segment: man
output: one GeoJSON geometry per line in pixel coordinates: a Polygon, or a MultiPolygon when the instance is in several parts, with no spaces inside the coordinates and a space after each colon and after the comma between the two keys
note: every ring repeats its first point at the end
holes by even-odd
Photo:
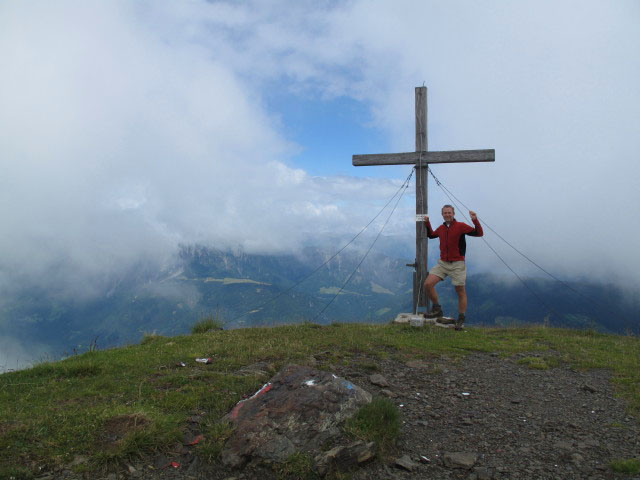
{"type": "Polygon", "coordinates": [[[455,330],[461,330],[464,323],[467,303],[467,298],[465,289],[466,273],[465,256],[466,246],[465,235],[481,237],[483,234],[483,230],[474,211],[469,212],[474,228],[462,222],[456,221],[454,217],[454,207],[450,205],[444,205],[441,212],[444,220],[443,224],[433,231],[428,216],[425,216],[424,221],[426,225],[428,238],[440,238],[440,258],[436,266],[431,269],[427,278],[424,283],[424,287],[430,300],[433,304],[432,310],[423,315],[428,318],[436,318],[443,315],[442,309],[438,301],[435,285],[449,275],[458,297],[458,316],[455,326],[455,330]]]}

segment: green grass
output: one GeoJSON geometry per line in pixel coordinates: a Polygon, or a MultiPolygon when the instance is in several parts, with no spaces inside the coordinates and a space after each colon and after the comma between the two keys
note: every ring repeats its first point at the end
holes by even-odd
{"type": "Polygon", "coordinates": [[[314,463],[312,456],[306,453],[296,452],[288,457],[286,461],[276,465],[274,470],[277,472],[279,480],[286,480],[290,479],[301,480],[314,480],[319,478],[317,474],[314,473],[313,468],[314,463]]]}
{"type": "Polygon", "coordinates": [[[547,370],[550,368],[556,367],[561,363],[557,358],[550,356],[529,356],[519,359],[518,363],[528,366],[531,369],[543,370],[547,370]]]}
{"type": "Polygon", "coordinates": [[[216,317],[210,315],[205,317],[192,326],[191,331],[192,334],[201,334],[213,331],[219,330],[223,330],[223,323],[216,317]]]}
{"type": "Polygon", "coordinates": [[[351,418],[346,421],[345,426],[345,431],[350,434],[359,439],[371,442],[375,442],[379,453],[384,456],[392,451],[400,432],[401,421],[398,409],[389,399],[383,398],[375,398],[371,403],[360,408],[358,412],[351,418]]]}
{"type": "Polygon", "coordinates": [[[388,325],[336,324],[323,327],[311,324],[266,328],[208,331],[204,333],[169,338],[155,335],[146,336],[141,344],[103,351],[92,351],[60,361],[43,363],[29,370],[0,374],[0,478],[28,478],[70,463],[78,454],[89,457],[88,472],[119,464],[126,459],[170,451],[180,440],[183,428],[190,416],[207,412],[202,427],[205,438],[196,448],[203,460],[215,462],[230,428],[217,422],[244,395],[254,393],[268,378],[235,374],[242,367],[260,361],[271,363],[278,369],[288,363],[307,363],[311,355],[326,352],[318,363],[321,369],[337,363],[358,364],[364,354],[367,358],[362,367],[375,371],[371,358],[429,359],[444,355],[454,360],[472,352],[496,352],[502,356],[524,353],[533,358],[541,358],[549,368],[560,362],[579,369],[606,368],[611,370],[617,391],[626,400],[631,414],[640,413],[640,343],[638,338],[540,327],[504,329],[468,328],[463,334],[445,329],[388,325]],[[210,357],[215,360],[209,365],[195,363],[197,357],[210,357]]]}
{"type": "Polygon", "coordinates": [[[610,467],[613,471],[622,473],[635,474],[640,473],[640,459],[618,459],[610,462],[610,467]]]}
{"type": "Polygon", "coordinates": [[[208,418],[204,426],[204,440],[198,446],[198,453],[206,462],[214,462],[219,460],[224,444],[233,432],[232,426],[228,423],[212,418],[208,418]]]}
{"type": "Polygon", "coordinates": [[[373,362],[366,361],[364,362],[355,362],[355,365],[369,372],[373,372],[378,371],[380,367],[379,366],[378,364],[373,362]]]}

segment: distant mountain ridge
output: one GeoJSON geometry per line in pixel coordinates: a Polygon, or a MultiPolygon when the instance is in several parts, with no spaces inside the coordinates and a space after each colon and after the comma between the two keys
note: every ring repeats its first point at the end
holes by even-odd
{"type": "MultiPolygon", "coordinates": [[[[6,299],[0,314],[0,324],[4,335],[24,342],[49,346],[53,356],[76,349],[83,350],[95,342],[100,348],[138,341],[145,332],[172,335],[184,333],[200,318],[207,315],[217,316],[229,328],[272,325],[309,321],[325,324],[332,322],[387,322],[399,313],[411,310],[411,269],[406,267],[409,260],[372,252],[353,274],[365,252],[344,251],[322,268],[317,268],[332,257],[332,253],[317,247],[307,247],[291,254],[264,255],[225,251],[201,246],[184,246],[173,264],[162,269],[146,267],[135,268],[120,278],[101,296],[88,299],[63,298],[41,289],[26,288],[13,298],[6,299]],[[340,288],[353,272],[352,278],[341,292],[340,288]],[[324,313],[324,307],[340,292],[324,313]]],[[[497,325],[513,325],[545,322],[551,325],[594,329],[613,333],[640,332],[638,317],[638,301],[631,300],[615,287],[573,282],[569,286],[585,295],[577,295],[555,281],[525,278],[528,288],[519,283],[488,274],[470,275],[467,289],[469,297],[468,319],[470,324],[497,325]]],[[[448,282],[439,289],[445,313],[453,315],[457,312],[455,294],[448,282]]]]}

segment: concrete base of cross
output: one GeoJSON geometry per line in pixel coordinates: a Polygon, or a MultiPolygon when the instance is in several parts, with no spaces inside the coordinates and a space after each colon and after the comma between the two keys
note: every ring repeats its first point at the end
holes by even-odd
{"type": "Polygon", "coordinates": [[[455,328],[455,319],[448,317],[441,317],[430,319],[424,318],[423,314],[401,313],[394,319],[393,323],[402,324],[408,324],[415,327],[421,327],[425,325],[432,325],[444,328],[455,328]]]}

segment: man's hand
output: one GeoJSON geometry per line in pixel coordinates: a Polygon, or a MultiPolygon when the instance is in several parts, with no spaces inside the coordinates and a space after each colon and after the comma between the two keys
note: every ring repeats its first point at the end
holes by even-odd
{"type": "Polygon", "coordinates": [[[473,211],[469,211],[469,214],[472,221],[477,219],[477,216],[475,212],[473,211]]]}
{"type": "Polygon", "coordinates": [[[424,222],[428,222],[429,221],[429,217],[428,215],[424,215],[424,219],[423,220],[424,222]]]}

